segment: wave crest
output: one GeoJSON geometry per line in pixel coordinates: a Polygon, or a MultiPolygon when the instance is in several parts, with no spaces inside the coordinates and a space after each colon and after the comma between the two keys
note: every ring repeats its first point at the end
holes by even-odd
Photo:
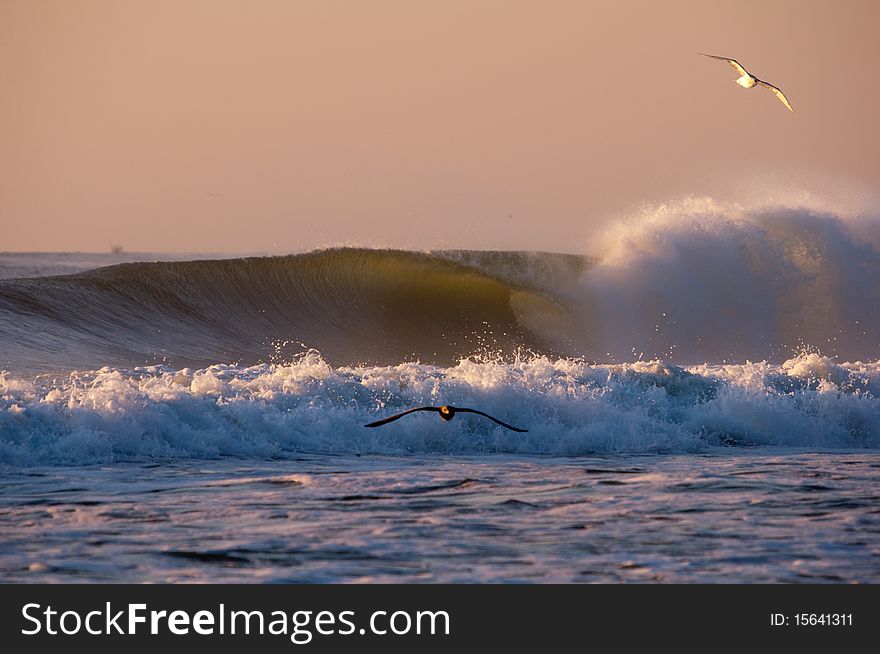
{"type": "Polygon", "coordinates": [[[447,366],[472,353],[498,352],[508,356],[522,349],[550,356],[583,357],[595,362],[658,358],[683,363],[768,360],[778,363],[806,350],[851,360],[880,358],[880,221],[867,217],[852,218],[796,206],[749,209],[705,199],[690,199],[654,208],[597,236],[593,257],[549,253],[456,251],[428,253],[342,248],[291,256],[209,261],[122,264],[75,275],[0,281],[0,368],[31,372],[98,368],[107,364],[126,369],[151,362],[202,368],[219,361],[247,365],[278,360],[305,347],[317,348],[332,365],[389,364],[411,361],[447,366]]]}
{"type": "Polygon", "coordinates": [[[568,312],[547,292],[519,281],[533,274],[552,287],[554,276],[574,278],[586,260],[572,255],[509,253],[427,253],[343,248],[290,256],[206,261],[123,264],[67,276],[0,281],[0,366],[15,370],[38,371],[165,362],[180,366],[204,366],[217,361],[251,363],[266,361],[290,348],[315,347],[336,364],[383,363],[417,360],[448,364],[469,353],[487,349],[510,352],[522,347],[553,352],[552,343],[530,327],[537,326],[551,334],[562,331],[568,312]]]}

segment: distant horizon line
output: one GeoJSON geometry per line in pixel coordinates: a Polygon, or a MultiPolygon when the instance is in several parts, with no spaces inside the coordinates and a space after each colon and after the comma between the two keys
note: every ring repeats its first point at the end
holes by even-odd
{"type": "Polygon", "coordinates": [[[471,248],[463,247],[419,248],[388,246],[383,247],[360,245],[340,245],[317,246],[305,249],[274,252],[261,251],[180,251],[140,250],[124,250],[117,252],[105,250],[98,251],[78,250],[14,250],[0,251],[0,256],[43,255],[86,255],[91,256],[102,255],[106,256],[151,255],[182,256],[188,255],[207,256],[222,256],[233,257],[284,256],[336,249],[348,249],[379,250],[409,252],[451,252],[455,251],[468,252],[526,252],[575,255],[584,256],[585,252],[574,252],[561,249],[557,250],[544,249],[534,250],[523,248],[471,248]]]}
{"type": "Polygon", "coordinates": [[[138,250],[123,250],[119,251],[105,250],[96,251],[88,250],[6,250],[0,251],[0,255],[46,254],[68,254],[91,255],[117,255],[140,254],[235,254],[245,255],[262,253],[255,251],[186,251],[138,250]]]}

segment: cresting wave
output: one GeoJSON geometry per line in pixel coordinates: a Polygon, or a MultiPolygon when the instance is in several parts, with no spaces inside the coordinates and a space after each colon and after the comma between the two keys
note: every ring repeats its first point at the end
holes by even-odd
{"type": "Polygon", "coordinates": [[[880,220],[869,217],[852,218],[812,209],[785,207],[749,209],[705,199],[689,199],[653,208],[594,237],[592,256],[515,252],[415,252],[342,248],[289,256],[205,261],[123,264],[72,275],[0,281],[0,368],[19,373],[96,369],[107,365],[124,368],[160,363],[181,367],[205,367],[215,363],[253,364],[278,361],[305,348],[317,348],[331,365],[391,365],[410,360],[447,366],[471,354],[528,352],[596,361],[627,361],[657,358],[683,363],[761,360],[781,362],[807,349],[850,360],[880,359],[880,220]]]}
{"type": "Polygon", "coordinates": [[[758,446],[880,449],[880,362],[841,364],[811,353],[775,366],[765,363],[677,367],[657,361],[595,366],[577,360],[531,357],[507,362],[467,359],[447,368],[408,363],[384,367],[332,367],[315,352],[305,353],[287,365],[263,364],[251,367],[217,365],[198,370],[155,366],[126,371],[110,369],[28,380],[0,373],[0,463],[9,465],[76,464],[230,456],[249,458],[285,458],[307,453],[408,455],[412,454],[525,453],[565,455],[632,452],[698,452],[714,446],[758,446]],[[481,419],[462,415],[449,425],[428,414],[418,414],[379,429],[365,429],[362,424],[412,405],[447,403],[478,407],[530,430],[520,435],[481,419]]]}
{"type": "Polygon", "coordinates": [[[586,258],[570,255],[481,252],[425,253],[344,248],[291,256],[202,261],[123,264],[72,275],[0,281],[0,369],[31,372],[97,368],[107,365],[126,367],[159,362],[200,367],[219,362],[258,363],[306,347],[318,349],[335,364],[382,363],[416,360],[447,364],[482,348],[511,352],[523,346],[552,352],[551,336],[567,318],[567,311],[539,284],[571,283],[586,266],[586,258]],[[531,277],[537,281],[530,287],[524,282],[531,277]]]}

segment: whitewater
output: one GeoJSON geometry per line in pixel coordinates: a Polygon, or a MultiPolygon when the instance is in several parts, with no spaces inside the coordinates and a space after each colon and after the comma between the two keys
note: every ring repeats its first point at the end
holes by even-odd
{"type": "Polygon", "coordinates": [[[272,458],[311,454],[433,454],[512,453],[568,455],[705,451],[709,446],[777,446],[874,449],[880,447],[880,363],[841,365],[812,353],[776,366],[763,363],[679,367],[657,361],[612,365],[592,365],[573,360],[532,357],[511,363],[465,360],[446,368],[413,363],[382,367],[333,368],[313,351],[290,363],[252,366],[218,365],[198,370],[155,366],[125,371],[110,369],[25,380],[0,374],[0,461],[12,465],[104,463],[222,457],[272,458]],[[412,406],[452,403],[477,407],[530,430],[519,435],[473,417],[460,417],[450,426],[429,415],[415,416],[379,430],[364,430],[363,424],[412,406]]]}
{"type": "Polygon", "coordinates": [[[230,258],[147,255],[0,254],[0,577],[5,581],[824,581],[877,582],[880,577],[880,230],[874,217],[799,206],[745,208],[702,197],[651,208],[601,232],[585,254],[332,248],[286,256],[230,258]],[[416,414],[377,430],[362,425],[410,406],[446,404],[475,407],[529,431],[521,435],[465,414],[446,424],[432,414],[416,414]]]}

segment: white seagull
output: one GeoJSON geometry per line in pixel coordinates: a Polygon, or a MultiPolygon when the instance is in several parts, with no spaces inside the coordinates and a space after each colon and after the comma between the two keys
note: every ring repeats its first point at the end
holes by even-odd
{"type": "Polygon", "coordinates": [[[783,104],[794,114],[794,111],[791,105],[783,93],[779,88],[752,75],[739,63],[733,59],[725,57],[699,53],[701,55],[727,62],[735,69],[740,76],[735,82],[746,89],[751,88],[757,85],[760,85],[772,91],[783,104]]]}

